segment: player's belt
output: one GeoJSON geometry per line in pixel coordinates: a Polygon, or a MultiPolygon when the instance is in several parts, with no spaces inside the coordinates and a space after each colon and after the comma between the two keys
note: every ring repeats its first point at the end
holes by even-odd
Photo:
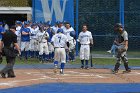
{"type": "Polygon", "coordinates": [[[90,45],[88,44],[80,44],[83,45],[90,45]]]}
{"type": "Polygon", "coordinates": [[[46,42],[39,42],[42,43],[48,43],[46,42]]]}
{"type": "Polygon", "coordinates": [[[73,39],[69,40],[67,41],[72,41],[73,39]]]}
{"type": "Polygon", "coordinates": [[[65,48],[63,47],[54,47],[57,48],[65,48]]]}
{"type": "Polygon", "coordinates": [[[36,34],[31,34],[31,36],[36,36],[36,34]]]}

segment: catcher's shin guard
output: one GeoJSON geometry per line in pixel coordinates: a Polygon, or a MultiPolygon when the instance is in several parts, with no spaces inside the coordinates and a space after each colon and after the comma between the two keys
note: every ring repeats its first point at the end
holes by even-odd
{"type": "Polygon", "coordinates": [[[116,62],[118,63],[115,64],[114,71],[118,71],[120,66],[120,63],[116,62]]]}
{"type": "Polygon", "coordinates": [[[126,56],[122,56],[124,57],[121,57],[123,62],[124,62],[124,66],[126,70],[126,71],[130,69],[128,66],[128,60],[126,56]]]}
{"type": "Polygon", "coordinates": [[[128,67],[128,62],[126,63],[124,63],[124,68],[125,66],[126,71],[130,70],[129,65],[128,67]]]}

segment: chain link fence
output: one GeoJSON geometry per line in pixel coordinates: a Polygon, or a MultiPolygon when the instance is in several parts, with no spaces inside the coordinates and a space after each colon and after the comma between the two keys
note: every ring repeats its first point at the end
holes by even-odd
{"type": "MultiPolygon", "coordinates": [[[[119,0],[79,0],[79,33],[81,30],[81,25],[84,23],[88,24],[89,28],[93,35],[95,44],[94,49],[99,50],[105,50],[110,49],[111,46],[114,39],[115,32],[114,34],[113,28],[114,24],[119,22],[119,0]]],[[[140,50],[140,30],[139,32],[140,26],[140,1],[138,0],[124,0],[125,12],[124,10],[125,16],[125,28],[129,35],[129,50],[140,50]]],[[[75,13],[76,15],[76,10],[75,13]]],[[[77,0],[73,0],[75,1],[77,0]]]]}

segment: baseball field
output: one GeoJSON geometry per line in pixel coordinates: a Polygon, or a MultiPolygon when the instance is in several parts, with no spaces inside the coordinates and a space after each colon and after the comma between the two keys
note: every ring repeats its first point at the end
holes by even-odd
{"type": "MultiPolygon", "coordinates": [[[[37,59],[31,58],[27,60],[21,59],[17,58],[15,67],[14,67],[16,75],[16,78],[5,78],[7,79],[0,78],[0,93],[24,93],[26,90],[26,93],[86,93],[136,93],[140,93],[140,64],[139,53],[129,52],[130,55],[135,55],[135,57],[129,56],[129,64],[132,70],[132,72],[123,74],[124,69],[123,64],[121,67],[118,74],[113,74],[111,73],[111,69],[113,69],[115,62],[115,58],[111,57],[111,55],[109,54],[102,54],[105,52],[98,52],[100,51],[93,53],[93,66],[92,68],[91,66],[89,70],[84,69],[80,69],[80,61],[78,56],[74,62],[68,62],[66,65],[63,75],[59,74],[59,68],[56,74],[53,71],[53,64],[52,62],[40,63],[37,59]],[[107,55],[109,56],[104,56],[107,55]]],[[[3,62],[0,66],[0,70],[4,67],[5,63],[5,58],[3,62]]]]}

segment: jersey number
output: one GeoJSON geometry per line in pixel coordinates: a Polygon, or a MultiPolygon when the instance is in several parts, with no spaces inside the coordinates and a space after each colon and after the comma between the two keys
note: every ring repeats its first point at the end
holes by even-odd
{"type": "Polygon", "coordinates": [[[61,41],[61,37],[57,37],[59,38],[59,44],[61,41]]]}

